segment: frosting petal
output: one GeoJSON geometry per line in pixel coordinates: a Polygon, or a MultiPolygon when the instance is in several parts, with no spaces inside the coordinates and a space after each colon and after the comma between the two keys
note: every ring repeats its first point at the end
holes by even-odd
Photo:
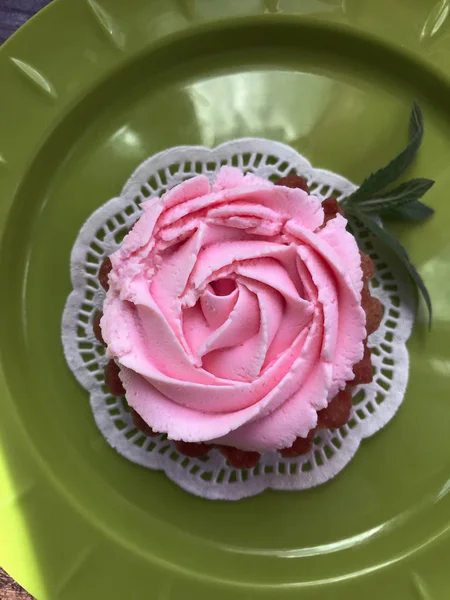
{"type": "Polygon", "coordinates": [[[171,439],[193,442],[210,441],[258,451],[289,447],[298,436],[305,436],[316,425],[317,414],[353,377],[353,365],[362,359],[366,317],[361,306],[362,274],[356,240],[346,230],[346,220],[339,215],[325,224],[321,201],[301,190],[278,186],[232,167],[222,167],[211,184],[206,176],[197,176],[168,191],[163,197],[143,203],[143,214],[111,259],[113,266],[101,326],[108,354],[118,362],[128,402],[155,431],[166,432],[171,439]]]}

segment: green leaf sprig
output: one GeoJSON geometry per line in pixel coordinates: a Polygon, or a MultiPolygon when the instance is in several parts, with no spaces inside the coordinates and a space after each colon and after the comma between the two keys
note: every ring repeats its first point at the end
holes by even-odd
{"type": "Polygon", "coordinates": [[[434,181],[422,178],[412,179],[386,191],[402,174],[411,163],[419,148],[423,137],[423,114],[418,104],[414,102],[411,114],[409,128],[409,141],[407,147],[384,167],[367,177],[356,191],[342,201],[341,205],[347,217],[356,219],[399,258],[424,299],[428,310],[430,328],[432,319],[432,307],[430,295],[420,275],[411,262],[405,249],[394,236],[378,224],[377,218],[408,221],[417,221],[429,218],[435,211],[420,201],[423,196],[433,185],[434,181]]]}

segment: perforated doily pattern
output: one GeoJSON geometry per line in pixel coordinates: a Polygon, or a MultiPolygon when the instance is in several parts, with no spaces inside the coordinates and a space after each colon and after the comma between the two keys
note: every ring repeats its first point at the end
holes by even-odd
{"type": "Polygon", "coordinates": [[[120,196],[109,201],[92,214],[82,228],[73,248],[71,258],[71,274],[73,290],[67,301],[62,321],[62,341],[67,362],[80,384],[89,392],[91,405],[97,425],[109,444],[127,459],[151,469],[161,469],[174,481],[189,492],[208,498],[237,499],[256,494],[267,488],[300,490],[309,488],[331,479],[352,459],[362,439],[372,435],[392,418],[403,399],[407,383],[409,360],[405,343],[411,332],[414,314],[411,300],[414,296],[409,282],[383,259],[382,252],[374,246],[366,231],[356,231],[363,248],[374,260],[376,272],[371,284],[373,293],[383,303],[384,313],[381,326],[369,339],[373,357],[374,379],[371,384],[355,387],[352,416],[347,425],[337,430],[321,431],[315,439],[312,451],[298,458],[285,458],[276,453],[265,453],[255,468],[241,471],[230,467],[220,453],[214,450],[201,459],[188,458],[178,454],[172,442],[164,436],[147,437],[133,426],[126,399],[113,397],[104,384],[105,348],[95,340],[92,327],[95,314],[103,308],[104,292],[97,280],[98,269],[104,258],[118,248],[126,232],[140,216],[140,205],[143,200],[158,197],[171,187],[201,172],[212,177],[222,164],[232,165],[273,181],[294,172],[306,177],[313,193],[322,199],[334,195],[340,200],[354,190],[355,186],[343,177],[322,169],[314,169],[306,159],[287,146],[263,139],[247,138],[226,143],[212,150],[201,147],[177,147],[158,154],[143,163],[126,184],[120,196]]]}

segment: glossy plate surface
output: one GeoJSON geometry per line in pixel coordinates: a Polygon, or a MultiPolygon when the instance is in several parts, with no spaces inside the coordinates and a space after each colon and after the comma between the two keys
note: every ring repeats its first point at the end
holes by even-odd
{"type": "Polygon", "coordinates": [[[56,0],[0,49],[0,407],[0,564],[40,600],[119,599],[145,597],[156,599],[351,599],[442,600],[450,598],[449,552],[450,491],[449,316],[450,278],[449,200],[450,168],[450,6],[447,0],[265,0],[56,0]],[[432,294],[435,312],[432,334],[426,332],[426,315],[421,309],[410,344],[411,374],[406,401],[388,428],[363,443],[354,461],[332,482],[306,493],[267,492],[255,498],[234,503],[203,501],[182,491],[162,475],[132,465],[114,453],[96,429],[86,396],[65,365],[60,342],[60,319],[69,288],[69,254],[80,226],[94,209],[118,193],[127,177],[145,157],[173,145],[187,144],[216,145],[233,137],[269,137],[289,144],[307,156],[314,165],[334,170],[357,182],[396,153],[405,143],[410,104],[415,97],[425,112],[425,137],[420,155],[408,175],[433,178],[437,181],[427,200],[438,212],[429,222],[398,232],[432,294]]]}

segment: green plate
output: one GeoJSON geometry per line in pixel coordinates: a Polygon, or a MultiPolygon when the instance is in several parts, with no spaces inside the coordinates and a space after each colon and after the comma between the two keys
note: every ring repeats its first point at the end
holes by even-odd
{"type": "Polygon", "coordinates": [[[391,600],[447,600],[450,596],[450,451],[449,349],[450,239],[448,234],[450,169],[450,4],[446,0],[56,0],[0,49],[0,363],[0,564],[41,600],[211,599],[391,600]],[[334,170],[357,182],[404,146],[412,98],[418,99],[425,113],[425,136],[420,156],[408,175],[430,177],[437,182],[427,198],[438,214],[426,223],[398,232],[431,291],[435,312],[432,334],[426,332],[426,314],[421,309],[410,344],[411,373],[407,397],[398,415],[383,431],[363,443],[355,459],[334,481],[306,493],[270,492],[236,503],[206,501],[185,493],[162,475],[128,463],[108,446],[94,424],[87,397],[66,366],[60,342],[60,319],[69,288],[69,254],[79,228],[93,210],[119,191],[127,177],[144,158],[170,146],[182,144],[216,145],[233,137],[262,136],[288,143],[306,155],[314,165],[334,170]]]}

